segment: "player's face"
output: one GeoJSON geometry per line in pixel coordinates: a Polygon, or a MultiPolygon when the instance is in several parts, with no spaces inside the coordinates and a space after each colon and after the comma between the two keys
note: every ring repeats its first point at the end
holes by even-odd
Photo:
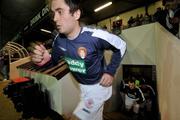
{"type": "Polygon", "coordinates": [[[68,5],[66,4],[64,0],[52,0],[51,5],[51,9],[53,13],[53,21],[55,22],[57,29],[60,33],[62,33],[66,35],[70,34],[75,28],[74,27],[79,23],[78,20],[80,16],[77,16],[79,11],[73,12],[75,13],[70,13],[70,9],[68,5]]]}
{"type": "Polygon", "coordinates": [[[134,89],[135,87],[135,83],[128,82],[129,87],[130,89],[134,89]]]}

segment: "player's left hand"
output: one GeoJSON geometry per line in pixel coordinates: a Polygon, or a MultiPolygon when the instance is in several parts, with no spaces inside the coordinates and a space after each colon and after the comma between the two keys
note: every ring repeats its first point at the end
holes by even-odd
{"type": "Polygon", "coordinates": [[[114,77],[107,73],[104,73],[100,81],[100,85],[105,86],[103,87],[108,87],[112,85],[114,77]]]}

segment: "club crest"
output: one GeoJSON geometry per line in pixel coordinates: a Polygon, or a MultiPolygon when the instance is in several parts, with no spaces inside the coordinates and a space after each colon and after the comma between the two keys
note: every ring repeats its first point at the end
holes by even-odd
{"type": "Polygon", "coordinates": [[[79,47],[78,50],[78,54],[83,60],[87,55],[87,49],[84,47],[79,47]]]}

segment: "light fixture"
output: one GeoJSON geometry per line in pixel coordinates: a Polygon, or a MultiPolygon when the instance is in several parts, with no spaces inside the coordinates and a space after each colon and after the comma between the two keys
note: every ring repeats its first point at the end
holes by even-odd
{"type": "Polygon", "coordinates": [[[39,29],[44,32],[49,33],[51,34],[52,32],[48,30],[44,29],[39,29]]]}
{"type": "Polygon", "coordinates": [[[97,12],[111,5],[112,3],[113,2],[109,2],[95,9],[94,12],[97,12]]]}

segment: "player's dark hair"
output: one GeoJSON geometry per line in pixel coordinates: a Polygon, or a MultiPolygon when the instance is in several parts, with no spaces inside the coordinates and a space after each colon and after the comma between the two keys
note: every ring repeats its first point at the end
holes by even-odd
{"type": "Polygon", "coordinates": [[[133,76],[132,76],[128,78],[128,82],[133,83],[135,83],[136,78],[133,76]]]}
{"type": "Polygon", "coordinates": [[[80,0],[64,0],[67,5],[68,5],[70,9],[70,13],[74,14],[74,12],[78,11],[76,10],[81,10],[81,6],[80,8],[81,4],[80,6],[80,0]]]}

